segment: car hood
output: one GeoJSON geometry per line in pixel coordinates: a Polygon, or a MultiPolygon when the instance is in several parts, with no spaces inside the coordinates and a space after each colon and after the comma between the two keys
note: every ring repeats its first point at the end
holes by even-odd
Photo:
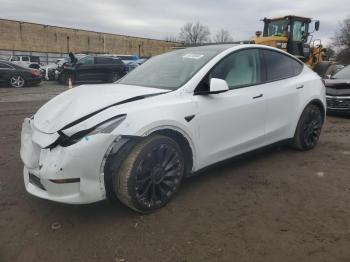
{"type": "Polygon", "coordinates": [[[350,80],[342,79],[328,79],[325,81],[326,91],[327,95],[338,96],[349,96],[350,94],[350,80]]]}
{"type": "Polygon", "coordinates": [[[148,96],[168,92],[168,90],[136,86],[132,86],[117,84],[105,84],[101,85],[82,85],[66,91],[55,97],[40,108],[34,116],[34,126],[41,132],[51,134],[85,119],[112,106],[142,99],[148,96]]]}

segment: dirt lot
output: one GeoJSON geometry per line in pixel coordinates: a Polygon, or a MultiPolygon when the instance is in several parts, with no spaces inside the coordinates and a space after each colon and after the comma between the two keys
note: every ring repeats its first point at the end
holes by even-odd
{"type": "Polygon", "coordinates": [[[55,203],[33,197],[25,192],[22,176],[22,166],[19,155],[21,121],[26,116],[33,114],[47,99],[64,90],[62,86],[42,85],[36,88],[18,89],[0,89],[0,261],[205,261],[318,261],[350,261],[350,118],[328,117],[319,145],[313,151],[301,153],[285,147],[272,149],[260,154],[208,171],[204,174],[185,181],[178,195],[168,206],[153,214],[142,216],[119,204],[113,205],[106,201],[92,205],[74,206],[55,203]],[[59,223],[57,231],[52,229],[52,223],[59,223]]]}

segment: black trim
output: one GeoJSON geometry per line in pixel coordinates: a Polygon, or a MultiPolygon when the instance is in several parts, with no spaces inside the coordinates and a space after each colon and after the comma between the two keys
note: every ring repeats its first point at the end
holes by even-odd
{"type": "Polygon", "coordinates": [[[117,183],[116,179],[118,179],[118,173],[122,164],[136,144],[141,141],[144,137],[122,136],[127,139],[123,141],[119,141],[113,146],[120,146],[120,147],[115,153],[112,149],[108,156],[104,166],[104,182],[106,193],[107,198],[112,201],[119,201],[116,195],[115,187],[117,183]],[[123,143],[121,146],[118,143],[123,143]]]}
{"type": "Polygon", "coordinates": [[[263,97],[263,94],[259,94],[261,95],[254,96],[253,99],[257,99],[263,97]]]}
{"type": "Polygon", "coordinates": [[[190,115],[185,117],[185,119],[188,123],[189,122],[195,117],[195,113],[194,115],[190,115]]]}
{"type": "Polygon", "coordinates": [[[225,90],[213,91],[202,91],[194,93],[194,95],[205,95],[216,94],[223,93],[231,90],[229,89],[225,90]]]}
{"type": "Polygon", "coordinates": [[[234,156],[209,165],[189,174],[188,177],[190,177],[201,174],[206,174],[207,172],[206,171],[225,165],[229,163],[236,162],[253,156],[264,151],[275,148],[279,146],[282,146],[290,144],[293,140],[293,138],[288,138],[290,139],[285,139],[266,146],[251,150],[251,151],[234,156]]]}
{"type": "Polygon", "coordinates": [[[80,178],[70,178],[66,179],[49,179],[49,181],[57,184],[73,183],[78,183],[80,182],[80,178]]]}
{"type": "Polygon", "coordinates": [[[29,182],[34,185],[43,190],[46,191],[45,187],[42,184],[40,178],[31,173],[29,173],[29,182]]]}
{"type": "Polygon", "coordinates": [[[145,95],[135,96],[135,97],[124,100],[110,105],[91,113],[74,121],[60,129],[60,131],[71,127],[101,112],[105,110],[114,106],[131,102],[143,99],[154,96],[164,94],[169,92],[160,92],[162,93],[157,93],[145,95]]]}
{"type": "Polygon", "coordinates": [[[68,136],[61,131],[63,130],[58,131],[57,133],[60,135],[56,141],[45,148],[53,148],[59,145],[63,147],[66,147],[76,143],[79,141],[85,136],[101,125],[114,119],[116,119],[121,118],[126,116],[126,114],[121,114],[108,119],[88,129],[82,130],[70,136],[68,136]]]}

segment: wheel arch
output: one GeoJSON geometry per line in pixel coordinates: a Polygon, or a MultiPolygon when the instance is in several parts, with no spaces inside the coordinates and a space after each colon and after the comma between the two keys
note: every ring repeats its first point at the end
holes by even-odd
{"type": "Polygon", "coordinates": [[[296,120],[296,124],[295,122],[293,136],[294,136],[296,131],[297,131],[299,121],[302,116],[302,115],[305,110],[309,105],[313,105],[317,106],[320,110],[322,115],[322,119],[323,123],[326,117],[326,109],[323,103],[320,99],[316,98],[315,98],[306,103],[305,105],[299,114],[297,119],[296,120]]]}
{"type": "Polygon", "coordinates": [[[142,136],[124,135],[121,136],[113,142],[105,154],[104,159],[101,165],[101,170],[104,174],[104,181],[103,181],[106,193],[107,198],[111,200],[117,200],[114,190],[116,176],[114,175],[114,171],[119,169],[123,162],[129,154],[134,147],[143,139],[150,136],[155,135],[162,135],[170,138],[174,140],[180,147],[184,155],[185,165],[185,176],[187,176],[192,172],[194,165],[194,150],[193,145],[191,141],[185,132],[174,127],[166,126],[150,130],[142,136]]]}
{"type": "Polygon", "coordinates": [[[193,168],[194,162],[194,156],[193,149],[190,142],[182,132],[169,128],[166,128],[162,129],[158,129],[150,133],[149,135],[162,135],[170,138],[174,140],[180,147],[184,155],[185,165],[185,176],[189,175],[191,172],[193,168]]]}
{"type": "Polygon", "coordinates": [[[326,116],[326,107],[325,109],[324,105],[320,99],[314,99],[310,101],[305,107],[303,111],[304,111],[306,107],[310,105],[314,105],[318,107],[320,109],[322,116],[322,121],[324,121],[326,116]]]}

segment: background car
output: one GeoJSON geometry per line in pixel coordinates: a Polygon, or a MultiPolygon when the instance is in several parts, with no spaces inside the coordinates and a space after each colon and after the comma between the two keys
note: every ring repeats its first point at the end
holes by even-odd
{"type": "Polygon", "coordinates": [[[350,114],[350,66],[346,66],[328,79],[325,79],[326,91],[327,107],[327,111],[331,113],[337,113],[350,114]]]}
{"type": "Polygon", "coordinates": [[[24,55],[14,55],[9,58],[9,61],[19,65],[25,67],[36,69],[39,69],[40,67],[40,59],[38,56],[24,55]]]}
{"type": "Polygon", "coordinates": [[[127,72],[130,72],[131,71],[142,64],[148,60],[144,58],[143,59],[139,59],[135,61],[131,62],[127,65],[127,72]]]}
{"type": "Polygon", "coordinates": [[[55,72],[57,69],[57,68],[62,66],[66,63],[69,62],[69,58],[59,58],[61,59],[57,59],[55,63],[47,64],[49,65],[41,66],[40,69],[41,73],[44,79],[47,80],[51,81],[55,80],[55,72]]]}
{"type": "Polygon", "coordinates": [[[94,202],[108,198],[117,199],[134,210],[141,212],[149,212],[166,205],[179,189],[182,180],[209,166],[242,154],[279,142],[284,142],[301,151],[312,150],[318,143],[325,116],[325,88],[319,76],[298,59],[278,49],[256,45],[212,45],[178,50],[154,57],[128,74],[115,84],[78,86],[57,96],[40,108],[33,117],[25,119],[22,127],[21,156],[24,166],[24,180],[27,191],[36,196],[55,201],[74,204],[94,202]]]}
{"type": "Polygon", "coordinates": [[[123,62],[125,66],[124,69],[127,74],[128,72],[136,67],[135,65],[131,67],[129,66],[133,63],[141,59],[139,57],[138,55],[130,55],[112,54],[104,55],[106,54],[100,56],[105,56],[116,57],[120,58],[123,62]]]}
{"type": "Polygon", "coordinates": [[[41,74],[39,70],[35,69],[26,68],[10,62],[1,60],[0,63],[0,84],[5,85],[16,88],[22,87],[28,85],[38,85],[41,81],[41,74]]]}
{"type": "Polygon", "coordinates": [[[111,83],[116,81],[125,75],[125,71],[124,64],[121,59],[117,57],[101,56],[96,56],[86,55],[79,59],[71,56],[71,63],[65,63],[59,70],[58,77],[58,81],[61,83],[68,84],[69,79],[71,79],[72,83],[81,82],[98,81],[109,82],[111,83]]]}

